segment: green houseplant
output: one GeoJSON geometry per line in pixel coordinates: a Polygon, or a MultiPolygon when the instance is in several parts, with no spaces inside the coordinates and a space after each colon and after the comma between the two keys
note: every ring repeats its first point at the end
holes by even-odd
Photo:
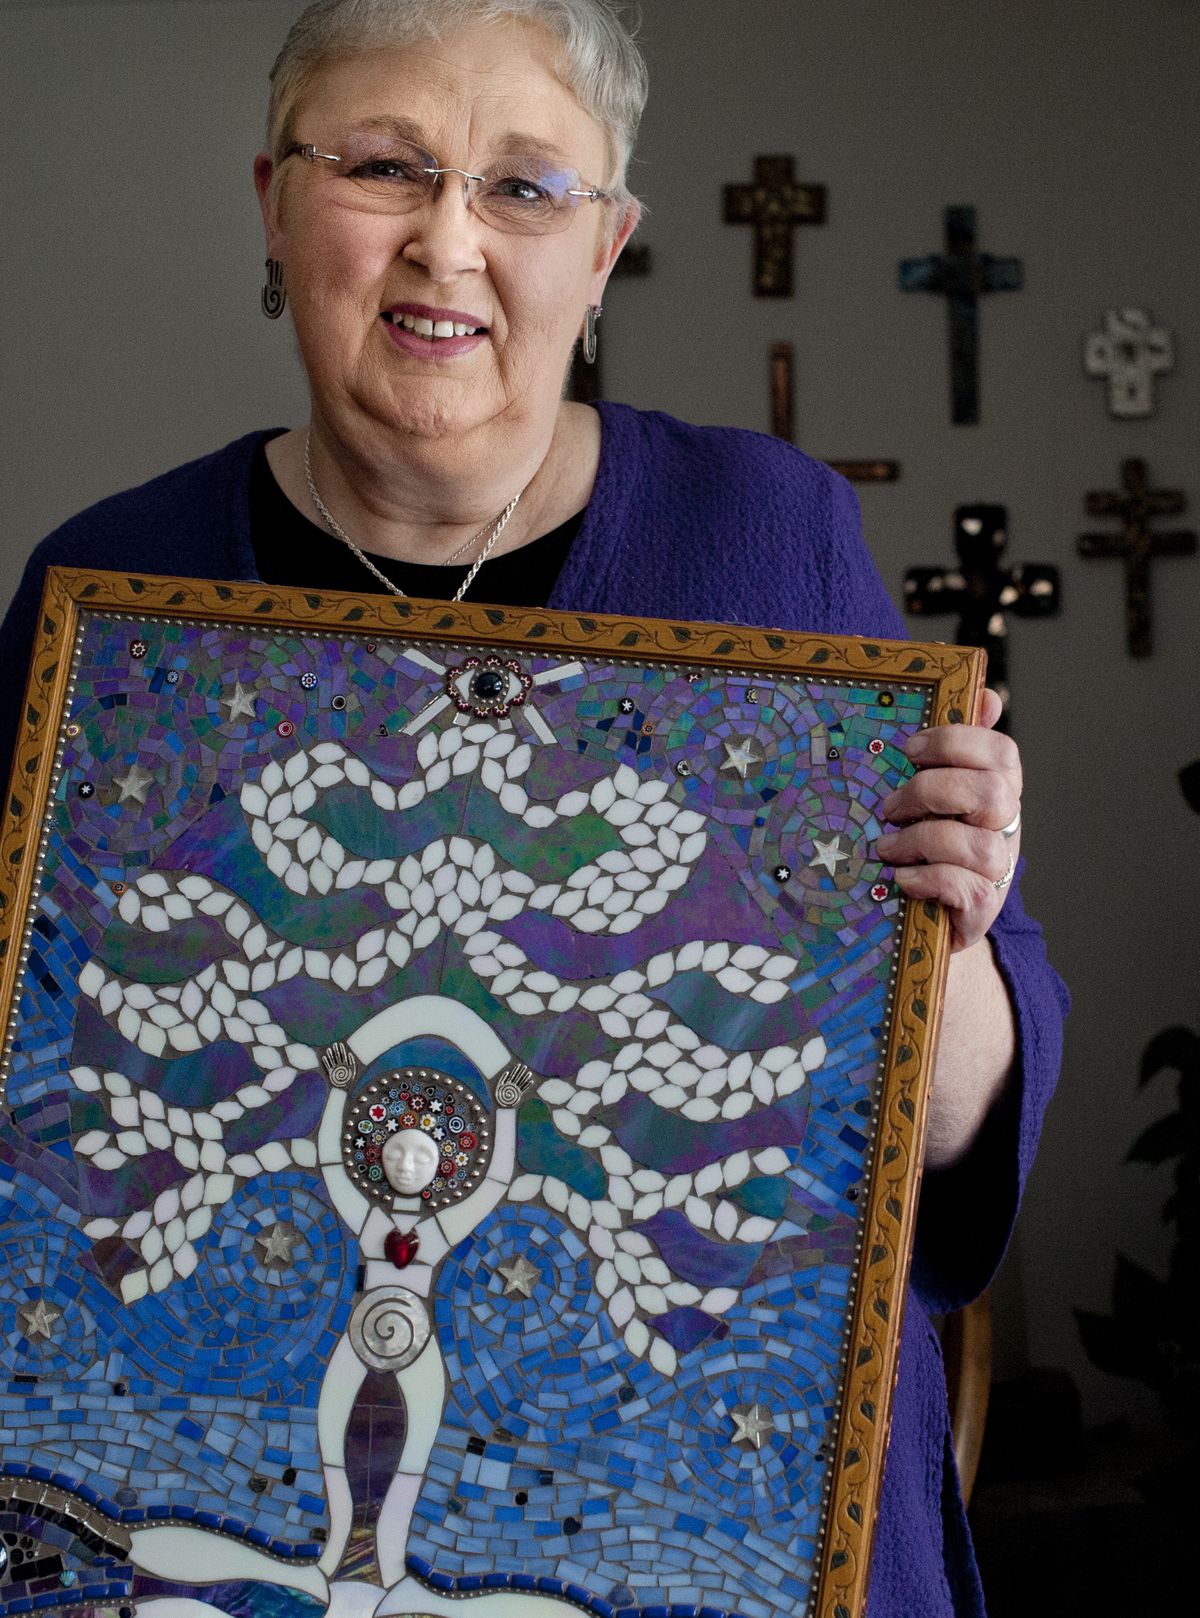
{"type": "MultiPolygon", "coordinates": [[[[1086,1352],[1096,1367],[1113,1374],[1137,1378],[1156,1390],[1174,1430],[1194,1444],[1200,1439],[1200,1032],[1175,1024],[1152,1037],[1142,1056],[1138,1087],[1145,1087],[1165,1072],[1177,1075],[1176,1105],[1142,1132],[1127,1153],[1127,1161],[1157,1166],[1174,1161],[1173,1188],[1162,1209],[1163,1221],[1174,1230],[1166,1278],[1161,1279],[1123,1254],[1117,1253],[1110,1314],[1104,1315],[1077,1309],[1075,1313],[1086,1352]]],[[[1189,807],[1200,815],[1200,759],[1180,771],[1180,784],[1189,807]]]]}

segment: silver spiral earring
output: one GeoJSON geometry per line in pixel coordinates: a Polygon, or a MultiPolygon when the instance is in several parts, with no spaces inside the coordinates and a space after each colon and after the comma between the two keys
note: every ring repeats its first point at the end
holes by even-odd
{"type": "Polygon", "coordinates": [[[586,363],[593,366],[596,362],[597,352],[597,325],[603,311],[601,306],[589,305],[586,314],[583,347],[583,356],[586,363]]]}
{"type": "Polygon", "coordinates": [[[286,290],[284,284],[283,266],[280,261],[269,257],[266,261],[267,280],[262,290],[262,312],[269,319],[276,320],[283,314],[286,304],[286,290]]]}

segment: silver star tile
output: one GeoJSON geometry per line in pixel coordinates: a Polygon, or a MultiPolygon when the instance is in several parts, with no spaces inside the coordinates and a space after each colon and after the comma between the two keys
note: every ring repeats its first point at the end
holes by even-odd
{"type": "Polygon", "coordinates": [[[809,861],[810,868],[824,868],[831,876],[836,876],[838,863],[849,862],[850,854],[840,848],[840,834],[836,834],[830,843],[814,837],[813,845],[817,852],[816,857],[809,861]]]}
{"type": "Polygon", "coordinates": [[[54,1309],[43,1297],[35,1305],[21,1309],[20,1313],[24,1324],[25,1334],[30,1340],[37,1336],[50,1341],[56,1336],[55,1327],[61,1316],[61,1311],[54,1309]]]}
{"type": "Polygon", "coordinates": [[[756,1402],[750,1406],[733,1408],[730,1413],[734,1426],[734,1442],[746,1444],[759,1451],[768,1435],[776,1431],[773,1413],[766,1407],[756,1402]]]}
{"type": "Polygon", "coordinates": [[[291,1224],[280,1221],[259,1233],[255,1238],[255,1245],[259,1247],[264,1267],[271,1269],[284,1269],[293,1263],[293,1250],[301,1239],[299,1231],[291,1224]]]}
{"type": "Polygon", "coordinates": [[[754,736],[739,738],[736,742],[723,742],[727,760],[719,767],[722,772],[735,772],[741,780],[745,781],[750,771],[765,762],[766,753],[754,736]]]}
{"type": "Polygon", "coordinates": [[[505,1278],[504,1295],[517,1295],[527,1298],[531,1297],[534,1286],[540,1277],[539,1270],[521,1255],[519,1255],[508,1264],[497,1266],[497,1272],[505,1278]]]}
{"type": "Polygon", "coordinates": [[[256,696],[254,692],[244,687],[240,681],[236,681],[233,695],[220,698],[220,705],[229,708],[228,720],[232,723],[241,717],[254,719],[256,696]]]}
{"type": "Polygon", "coordinates": [[[119,802],[123,803],[131,799],[142,805],[146,802],[147,791],[154,783],[155,777],[134,762],[124,777],[118,776],[113,777],[114,784],[119,788],[119,802]]]}

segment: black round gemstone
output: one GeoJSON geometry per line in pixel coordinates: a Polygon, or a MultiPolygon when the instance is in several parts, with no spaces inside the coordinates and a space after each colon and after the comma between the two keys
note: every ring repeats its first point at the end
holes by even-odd
{"type": "Polygon", "coordinates": [[[337,711],[341,711],[345,709],[346,705],[346,696],[339,694],[333,697],[331,703],[332,708],[337,711]]]}
{"type": "Polygon", "coordinates": [[[569,1536],[573,1535],[579,1532],[582,1527],[582,1523],[580,1519],[575,1517],[568,1517],[563,1524],[565,1534],[569,1536]]]}
{"type": "Polygon", "coordinates": [[[474,699],[484,702],[495,702],[501,698],[506,688],[506,679],[500,671],[493,669],[482,669],[473,676],[470,687],[471,694],[474,699]]]}
{"type": "Polygon", "coordinates": [[[522,1506],[528,1502],[528,1495],[526,1491],[518,1491],[515,1496],[515,1503],[522,1506]]]}

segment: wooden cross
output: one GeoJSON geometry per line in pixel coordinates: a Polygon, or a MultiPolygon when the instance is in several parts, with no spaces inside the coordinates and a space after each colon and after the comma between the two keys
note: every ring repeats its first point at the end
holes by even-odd
{"type": "Polygon", "coordinates": [[[1007,613],[1030,619],[1057,615],[1060,607],[1060,585],[1058,568],[1042,564],[1003,566],[1001,560],[1007,541],[1007,510],[1001,505],[979,504],[957,507],[954,520],[955,548],[960,563],[956,569],[914,568],[906,574],[904,582],[905,609],[915,617],[954,612],[960,615],[955,637],[958,642],[983,648],[988,654],[988,682],[1002,697],[1004,711],[999,728],[1006,729],[1009,694],[1007,679],[1007,613]]]}
{"type": "Polygon", "coordinates": [[[1114,516],[1122,519],[1124,526],[1120,534],[1084,534],[1078,538],[1078,555],[1087,559],[1122,559],[1125,567],[1127,648],[1132,657],[1148,657],[1152,649],[1150,562],[1156,557],[1196,555],[1197,535],[1188,531],[1151,534],[1148,524],[1154,518],[1181,514],[1186,508],[1186,498],[1181,490],[1150,490],[1146,463],[1140,459],[1126,459],[1122,464],[1122,491],[1093,492],[1086,495],[1086,510],[1090,516],[1114,516]]]}
{"type": "Polygon", "coordinates": [[[826,188],[822,185],[801,185],[794,178],[794,158],[789,155],[756,156],[754,168],[755,178],[751,184],[727,184],[724,189],[724,222],[753,225],[755,233],[755,262],[753,288],[755,296],[788,297],[793,292],[793,230],[797,225],[825,223],[826,217],[826,188]]]}
{"type": "MultiPolygon", "coordinates": [[[[770,353],[770,381],[772,434],[794,444],[794,352],[792,343],[782,342],[772,343],[770,353]]],[[[875,461],[830,461],[826,463],[850,482],[895,482],[901,474],[898,461],[875,461]]]]}
{"type": "MultiPolygon", "coordinates": [[[[596,363],[588,364],[583,357],[582,343],[577,343],[573,357],[568,390],[569,397],[575,402],[593,404],[603,395],[601,356],[604,342],[604,327],[602,319],[599,326],[596,363]]],[[[623,249],[610,275],[610,279],[646,278],[651,272],[651,253],[648,245],[630,242],[623,249]]]]}
{"type": "Polygon", "coordinates": [[[1170,371],[1174,363],[1174,346],[1171,332],[1154,326],[1149,312],[1136,308],[1107,310],[1103,327],[1085,337],[1084,362],[1087,374],[1107,379],[1109,412],[1115,418],[1134,419],[1152,416],[1155,408],[1154,387],[1156,375],[1170,371]]]}
{"type": "Polygon", "coordinates": [[[1024,267],[1019,259],[998,257],[976,251],[976,210],[969,206],[956,206],[945,209],[945,253],[924,258],[900,261],[898,282],[903,291],[923,291],[943,295],[948,299],[950,338],[952,423],[974,424],[979,422],[978,298],[985,293],[1022,288],[1024,267]]]}

